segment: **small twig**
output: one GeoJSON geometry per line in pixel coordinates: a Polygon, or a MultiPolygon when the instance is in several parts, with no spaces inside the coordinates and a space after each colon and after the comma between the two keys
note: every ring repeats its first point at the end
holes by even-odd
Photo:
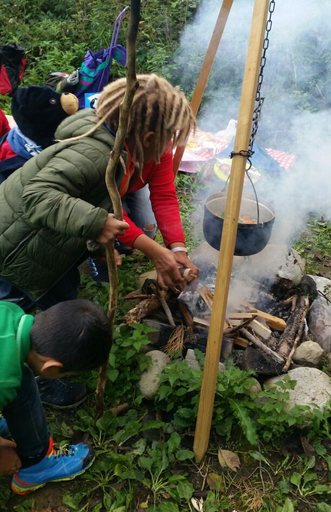
{"type": "Polygon", "coordinates": [[[131,293],[124,297],[124,300],[132,300],[141,299],[141,300],[145,299],[149,297],[149,295],[140,293],[141,294],[135,294],[131,293]]]}
{"type": "Polygon", "coordinates": [[[174,327],[176,327],[172,314],[168,305],[158,286],[159,285],[150,284],[152,285],[150,285],[163,308],[168,320],[170,325],[174,327]]]}
{"type": "Polygon", "coordinates": [[[284,363],[284,359],[278,355],[278,354],[268,347],[262,342],[257,338],[250,333],[247,329],[243,328],[239,330],[245,337],[264,352],[267,354],[278,363],[283,365],[284,363]]]}

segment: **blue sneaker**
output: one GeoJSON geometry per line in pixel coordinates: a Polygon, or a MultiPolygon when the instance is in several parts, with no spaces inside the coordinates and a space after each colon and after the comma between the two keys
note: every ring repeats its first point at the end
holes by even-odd
{"type": "Polygon", "coordinates": [[[9,437],[10,435],[9,427],[8,426],[7,422],[4,417],[0,414],[0,437],[9,437]]]}
{"type": "Polygon", "coordinates": [[[37,377],[36,380],[38,386],[41,402],[56,409],[67,409],[76,407],[85,401],[87,397],[87,392],[86,385],[79,383],[73,383],[60,379],[49,380],[41,377],[37,377]]]}
{"type": "Polygon", "coordinates": [[[70,480],[82,474],[91,466],[95,459],[94,451],[92,447],[86,444],[68,445],[61,447],[61,448],[50,439],[50,447],[48,452],[40,462],[28,468],[20,469],[12,478],[11,488],[16,494],[25,495],[37,490],[44,486],[49,482],[54,482],[70,480]]]}

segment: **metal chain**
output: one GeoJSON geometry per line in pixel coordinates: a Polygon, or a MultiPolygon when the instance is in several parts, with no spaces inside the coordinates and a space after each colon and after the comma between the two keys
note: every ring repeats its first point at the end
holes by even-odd
{"type": "Polygon", "coordinates": [[[263,77],[264,70],[266,63],[266,53],[269,46],[269,34],[271,30],[272,26],[272,15],[275,9],[275,0],[270,0],[269,7],[269,13],[266,25],[266,31],[264,40],[263,45],[263,50],[261,60],[257,89],[256,96],[255,100],[256,104],[253,115],[251,132],[248,150],[251,156],[253,153],[253,146],[255,138],[258,128],[259,119],[261,114],[262,107],[264,102],[264,97],[261,97],[261,88],[263,81],[264,75],[263,77]]]}

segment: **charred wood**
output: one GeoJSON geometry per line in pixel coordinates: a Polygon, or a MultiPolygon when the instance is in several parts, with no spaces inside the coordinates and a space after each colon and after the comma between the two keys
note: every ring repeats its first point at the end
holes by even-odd
{"type": "Polygon", "coordinates": [[[284,372],[288,371],[289,368],[292,362],[292,359],[296,349],[299,344],[300,344],[304,330],[305,324],[305,320],[308,312],[309,306],[309,301],[308,297],[302,297],[303,301],[303,306],[302,304],[303,311],[298,329],[293,345],[287,358],[286,363],[284,366],[283,370],[284,372]]]}
{"type": "Polygon", "coordinates": [[[246,350],[242,351],[241,364],[243,370],[247,371],[252,370],[259,374],[269,376],[278,375],[282,373],[283,364],[278,364],[272,359],[267,357],[261,352],[257,349],[252,347],[247,347],[246,350]]]}
{"type": "Polygon", "coordinates": [[[308,311],[309,305],[309,300],[307,296],[301,296],[298,301],[297,307],[288,319],[287,326],[279,340],[278,348],[278,352],[283,358],[288,358],[296,338],[299,328],[303,327],[304,321],[306,317],[308,311]]]}
{"type": "Polygon", "coordinates": [[[271,349],[264,343],[255,336],[248,331],[248,330],[244,328],[240,330],[240,333],[252,343],[270,357],[278,364],[284,364],[284,359],[279,355],[271,349]]]}

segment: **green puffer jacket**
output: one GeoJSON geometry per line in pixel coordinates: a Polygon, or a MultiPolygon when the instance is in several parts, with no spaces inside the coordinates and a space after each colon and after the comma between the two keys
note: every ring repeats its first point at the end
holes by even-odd
{"type": "MultiPolygon", "coordinates": [[[[100,127],[90,136],[71,142],[61,142],[47,148],[11,175],[0,187],[0,276],[19,288],[27,292],[36,300],[41,297],[80,259],[86,250],[86,241],[96,239],[102,230],[111,207],[105,183],[105,171],[114,142],[114,138],[105,127],[100,127]]],[[[96,124],[97,120],[94,110],[85,109],[63,121],[56,132],[56,138],[62,140],[84,134],[96,124]]],[[[124,169],[119,164],[116,178],[118,185],[123,177],[124,169]]],[[[123,152],[124,162],[127,155],[123,152]]]]}

